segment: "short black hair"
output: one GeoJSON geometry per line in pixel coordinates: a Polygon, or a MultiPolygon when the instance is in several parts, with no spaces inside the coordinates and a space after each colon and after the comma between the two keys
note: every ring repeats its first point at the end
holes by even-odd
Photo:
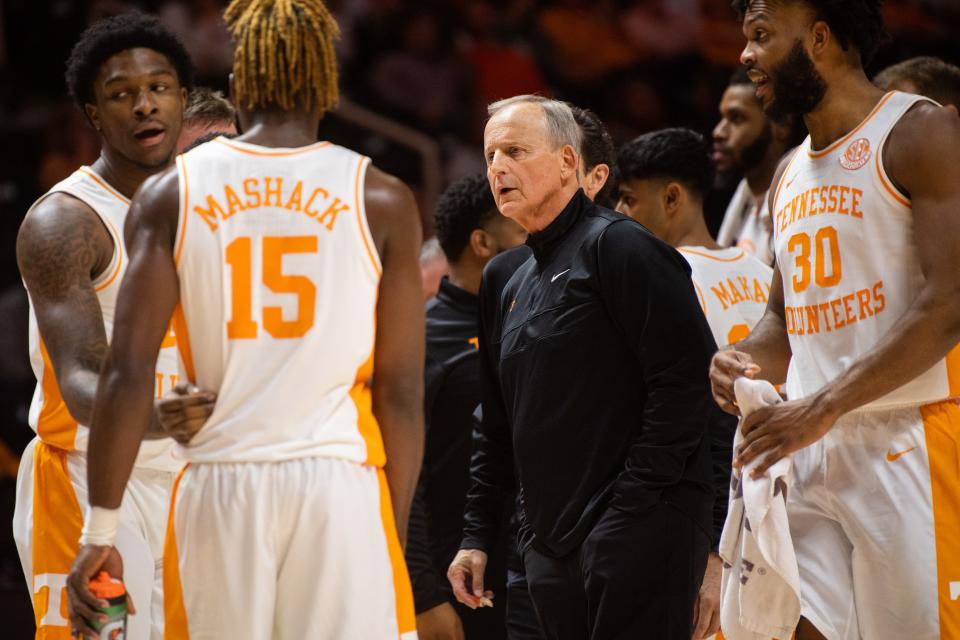
{"type": "Polygon", "coordinates": [[[146,48],[154,50],[166,56],[175,69],[181,87],[191,89],[193,85],[193,68],[190,56],[181,41],[157,18],[138,11],[131,11],[95,22],[83,32],[67,60],[65,78],[69,94],[79,107],[95,102],[94,82],[102,64],[112,56],[122,51],[134,48],[146,48]]]}
{"type": "Polygon", "coordinates": [[[589,172],[599,164],[606,164],[610,169],[610,173],[606,182],[601,190],[595,195],[595,201],[602,206],[613,209],[616,205],[617,182],[616,160],[616,149],[612,138],[600,118],[592,110],[570,105],[575,120],[581,131],[581,147],[580,151],[585,171],[589,172]]]}
{"type": "Polygon", "coordinates": [[[704,136],[692,130],[684,128],[668,128],[645,134],[623,145],[620,150],[618,159],[621,181],[657,178],[677,181],[683,184],[694,195],[702,200],[711,188],[714,172],[710,156],[710,148],[704,136]]]}
{"type": "Polygon", "coordinates": [[[910,82],[916,87],[919,94],[933,99],[943,104],[951,104],[960,108],[960,68],[936,57],[920,56],[906,60],[888,67],[877,74],[873,81],[881,88],[889,90],[895,85],[904,81],[910,82]]]}
{"type": "Polygon", "coordinates": [[[439,198],[434,213],[435,228],[438,240],[448,261],[452,263],[459,259],[463,251],[467,247],[471,233],[499,214],[487,178],[482,174],[474,174],[463,178],[449,186],[439,198]]]}
{"type": "MultiPolygon", "coordinates": [[[[878,49],[885,42],[886,36],[881,9],[882,0],[801,0],[813,9],[818,20],[826,21],[842,48],[846,51],[851,45],[859,52],[862,64],[865,68],[870,63],[878,49]]],[[[741,17],[747,12],[753,0],[733,0],[732,5],[741,17]]]]}

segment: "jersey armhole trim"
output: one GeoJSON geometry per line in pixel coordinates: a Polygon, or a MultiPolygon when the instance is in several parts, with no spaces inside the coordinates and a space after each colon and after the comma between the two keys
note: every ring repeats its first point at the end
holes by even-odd
{"type": "Polygon", "coordinates": [[[681,253],[686,253],[707,259],[715,261],[729,263],[736,262],[744,258],[746,254],[745,250],[741,248],[738,254],[728,258],[716,256],[705,253],[686,247],[678,247],[677,251],[681,253]]]}
{"type": "Polygon", "coordinates": [[[105,280],[104,277],[110,268],[93,281],[94,292],[99,292],[105,289],[112,283],[113,283],[121,272],[124,260],[123,239],[111,221],[98,214],[96,215],[106,227],[114,242],[114,257],[112,261],[115,265],[112,272],[105,280]]]}
{"type": "Polygon", "coordinates": [[[361,190],[361,186],[365,178],[366,171],[370,163],[370,159],[366,157],[361,157],[356,171],[354,192],[357,216],[357,220],[362,242],[377,278],[382,277],[382,264],[376,249],[367,219],[365,207],[365,199],[361,190]]]}
{"type": "Polygon", "coordinates": [[[927,101],[937,105],[934,101],[917,96],[917,98],[908,102],[902,109],[903,110],[890,128],[879,142],[877,151],[874,155],[874,167],[877,175],[883,188],[894,201],[905,207],[912,208],[912,203],[909,197],[896,187],[886,172],[883,161],[883,156],[886,144],[889,139],[891,133],[903,117],[908,112],[919,102],[927,101]]]}
{"type": "Polygon", "coordinates": [[[174,255],[175,267],[179,270],[181,257],[188,221],[188,213],[187,209],[189,202],[188,181],[184,155],[179,155],[176,159],[180,188],[179,190],[180,208],[174,255]]]}

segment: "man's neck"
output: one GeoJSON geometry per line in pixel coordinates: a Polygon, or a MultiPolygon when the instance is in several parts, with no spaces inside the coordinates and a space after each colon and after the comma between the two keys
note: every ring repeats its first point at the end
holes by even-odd
{"type": "Polygon", "coordinates": [[[781,157],[785,151],[778,142],[770,144],[764,157],[756,166],[748,171],[744,175],[748,187],[752,195],[756,198],[762,197],[768,191],[781,157]]]}
{"type": "Polygon", "coordinates": [[[238,115],[243,133],[237,140],[263,146],[293,148],[307,146],[316,142],[320,119],[319,111],[315,109],[309,111],[297,110],[263,109],[265,110],[240,111],[238,115]]]}
{"type": "Polygon", "coordinates": [[[563,186],[555,192],[541,205],[540,210],[542,213],[526,221],[517,220],[525,229],[528,233],[535,233],[541,231],[546,228],[555,220],[556,220],[565,209],[576,194],[580,187],[576,180],[572,180],[571,183],[563,186]]]}
{"type": "Polygon", "coordinates": [[[713,250],[722,248],[715,241],[707,229],[706,224],[703,218],[702,210],[689,214],[691,220],[685,229],[677,233],[676,239],[670,238],[667,242],[674,247],[688,246],[701,247],[713,250]]]}
{"type": "Polygon", "coordinates": [[[885,92],[868,81],[862,69],[858,68],[830,81],[824,98],[814,110],[804,116],[804,120],[811,137],[813,150],[822,150],[851,131],[861,123],[874,108],[885,92]]]}
{"type": "Polygon", "coordinates": [[[449,266],[448,279],[451,284],[474,295],[478,296],[482,277],[482,268],[478,269],[471,265],[459,264],[452,264],[449,266]]]}
{"type": "Polygon", "coordinates": [[[103,147],[99,157],[93,164],[91,168],[110,185],[127,198],[131,199],[138,188],[147,178],[169,167],[173,163],[154,169],[144,168],[136,165],[112,152],[109,148],[103,147]]]}

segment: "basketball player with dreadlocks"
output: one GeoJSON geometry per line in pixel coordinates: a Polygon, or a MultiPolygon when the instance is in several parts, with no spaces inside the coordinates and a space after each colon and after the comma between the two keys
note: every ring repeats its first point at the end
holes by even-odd
{"type": "Polygon", "coordinates": [[[82,629],[96,602],[86,583],[102,567],[117,576],[121,559],[112,544],[112,522],[149,414],[150,368],[166,328],[155,319],[173,314],[189,379],[219,396],[207,425],[178,453],[189,462],[174,487],[165,547],[164,582],[167,638],[415,639],[413,600],[401,548],[422,453],[424,326],[417,257],[421,239],[416,204],[408,188],[352,151],[315,139],[321,117],[339,98],[333,44],[339,28],[320,0],[233,0],[224,15],[236,45],[231,92],[244,135],[232,140],[219,138],[178,157],[177,166],[145,184],[132,202],[126,237],[132,260],[119,299],[112,348],[104,368],[91,427],[88,530],[98,537],[81,547],[69,579],[73,624],[82,629]]]}
{"type": "Polygon", "coordinates": [[[741,55],[767,114],[794,113],[803,117],[810,136],[780,165],[770,197],[776,264],[767,311],[745,341],[715,355],[710,372],[717,402],[731,413],[737,412],[732,387],[738,375],[785,383],[789,401],[751,413],[740,426],[744,438],[734,463],[761,475],[777,460],[792,453],[793,486],[788,495],[787,512],[799,570],[802,617],[796,638],[895,640],[960,638],[960,404],[960,304],[960,122],[955,113],[919,96],[876,88],[863,73],[882,35],[881,0],[739,0],[747,44],[741,55]]]}

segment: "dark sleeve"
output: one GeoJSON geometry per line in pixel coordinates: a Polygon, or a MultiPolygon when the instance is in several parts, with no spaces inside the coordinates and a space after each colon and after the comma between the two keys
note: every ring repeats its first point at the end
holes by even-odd
{"type": "Polygon", "coordinates": [[[715,497],[713,511],[713,531],[712,550],[717,551],[720,538],[727,513],[731,478],[732,446],[735,432],[738,422],[737,418],[721,410],[715,402],[711,402],[711,419],[709,427],[710,446],[715,492],[715,497]]]}
{"type": "Polygon", "coordinates": [[[496,542],[501,523],[504,501],[514,485],[512,440],[497,374],[498,357],[496,351],[500,342],[491,334],[499,311],[500,286],[492,283],[506,280],[494,271],[497,262],[491,262],[484,274],[480,292],[479,344],[481,376],[482,419],[474,432],[470,471],[470,486],[468,490],[464,518],[464,532],[461,549],[478,549],[489,552],[496,542]]]}
{"type": "Polygon", "coordinates": [[[689,277],[689,267],[677,252],[655,238],[639,225],[626,220],[612,223],[598,239],[597,258],[599,285],[605,305],[641,364],[642,380],[638,382],[638,392],[645,392],[643,416],[623,470],[614,485],[614,500],[632,508],[645,508],[657,502],[663,490],[678,483],[684,476],[685,468],[706,434],[712,401],[708,377],[709,360],[717,348],[698,302],[689,277]]]}
{"type": "MultiPolygon", "coordinates": [[[[416,613],[420,614],[450,599],[452,594],[444,574],[435,566],[430,552],[431,546],[430,541],[428,511],[426,496],[429,477],[429,468],[426,460],[421,470],[410,511],[407,544],[405,550],[405,556],[411,580],[416,613]]],[[[442,364],[427,354],[425,368],[425,412],[425,438],[429,438],[433,405],[444,375],[442,364]]]]}

